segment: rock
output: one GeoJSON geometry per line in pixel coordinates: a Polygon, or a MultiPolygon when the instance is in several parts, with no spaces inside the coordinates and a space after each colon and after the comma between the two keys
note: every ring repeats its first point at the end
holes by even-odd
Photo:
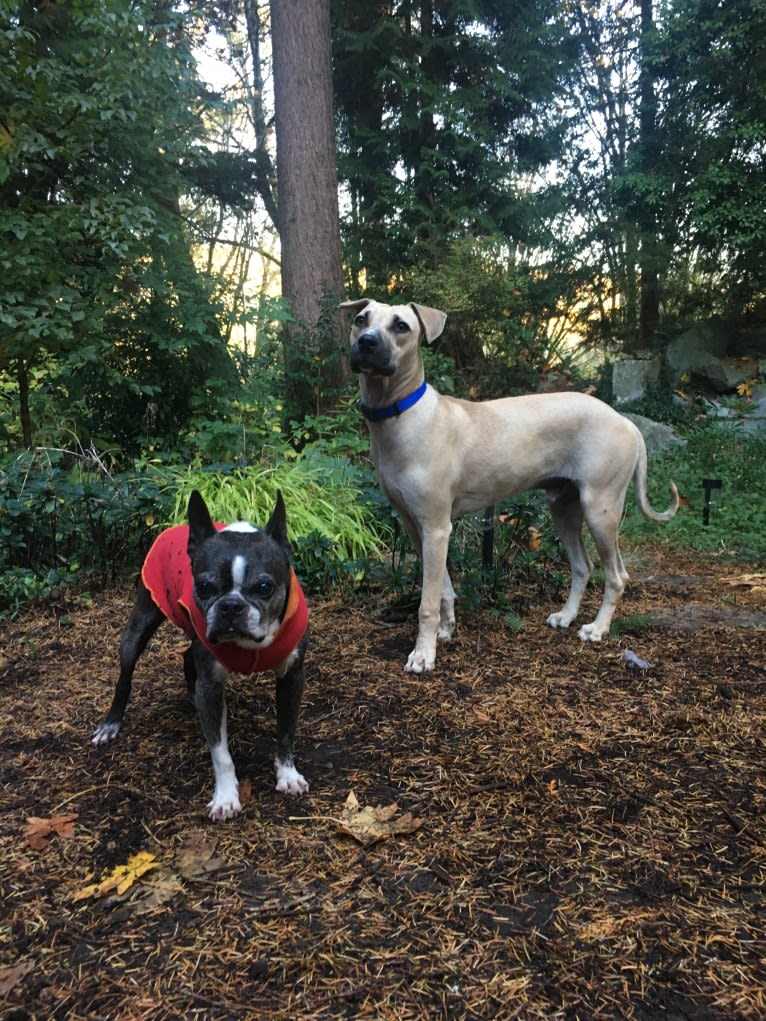
{"type": "Polygon", "coordinates": [[[660,369],[659,362],[655,359],[623,359],[613,364],[612,375],[612,390],[615,403],[620,404],[639,399],[645,395],[648,388],[658,380],[660,369]]]}
{"type": "Polygon", "coordinates": [[[734,337],[733,352],[739,356],[750,356],[757,359],[763,359],[766,354],[766,329],[737,332],[734,337]]]}
{"type": "Polygon", "coordinates": [[[625,413],[624,417],[633,422],[639,429],[643,437],[649,453],[660,451],[674,445],[685,445],[687,441],[677,436],[670,427],[640,415],[625,413]]]}
{"type": "Polygon", "coordinates": [[[668,345],[666,356],[667,363],[675,375],[677,379],[686,374],[695,375],[698,368],[711,358],[719,359],[725,356],[733,331],[731,324],[725,319],[712,319],[694,325],[679,336],[668,345]]]}
{"type": "Polygon", "coordinates": [[[693,376],[706,382],[719,393],[731,393],[742,383],[752,378],[757,370],[757,366],[752,359],[722,358],[709,356],[692,371],[693,376]]]}

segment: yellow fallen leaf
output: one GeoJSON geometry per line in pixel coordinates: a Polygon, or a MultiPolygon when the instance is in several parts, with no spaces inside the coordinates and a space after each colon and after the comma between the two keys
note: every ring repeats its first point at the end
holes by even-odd
{"type": "Polygon", "coordinates": [[[340,831],[351,836],[364,846],[369,846],[389,836],[415,832],[422,824],[422,820],[415,819],[410,812],[398,815],[399,808],[397,803],[375,808],[371,806],[361,808],[354,793],[350,792],[338,821],[340,831]]]}
{"type": "Polygon", "coordinates": [[[114,893],[119,896],[123,894],[144,874],[159,864],[154,855],[143,851],[132,856],[125,865],[117,865],[109,876],[97,883],[86,886],[76,892],[73,897],[74,901],[103,896],[110,893],[114,893]]]}

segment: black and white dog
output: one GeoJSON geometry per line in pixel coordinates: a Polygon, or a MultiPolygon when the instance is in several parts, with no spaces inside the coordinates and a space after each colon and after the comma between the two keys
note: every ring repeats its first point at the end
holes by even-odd
{"type": "Polygon", "coordinates": [[[120,731],[136,665],[148,642],[163,621],[168,618],[186,633],[192,642],[184,654],[184,675],[210,749],[215,776],[215,792],[208,806],[211,819],[226,820],[241,812],[238,783],[228,747],[225,683],[231,672],[250,674],[272,669],[276,674],[277,723],[276,790],[297,796],[308,791],[308,783],[294,765],[294,741],[304,684],[304,658],[309,639],[307,603],[291,563],[291,547],[287,537],[285,506],[280,492],[268,523],[262,530],[244,521],[228,525],[214,524],[202,497],[195,489],[188,503],[188,524],[167,529],[157,537],[143,565],[137,598],[123,633],[119,650],[120,672],[109,714],[91,737],[97,746],[113,740],[120,731]]]}

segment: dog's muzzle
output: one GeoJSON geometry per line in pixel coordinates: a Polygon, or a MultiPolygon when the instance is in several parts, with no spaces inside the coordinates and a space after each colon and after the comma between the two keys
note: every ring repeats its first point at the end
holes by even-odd
{"type": "Polygon", "coordinates": [[[367,373],[388,376],[394,375],[395,367],[391,364],[390,351],[383,338],[378,330],[369,330],[359,335],[352,344],[350,356],[350,363],[352,371],[356,373],[367,373]]]}
{"type": "Polygon", "coordinates": [[[259,643],[266,637],[266,628],[261,626],[261,613],[240,597],[235,595],[228,595],[218,600],[212,614],[208,614],[207,638],[214,644],[224,641],[234,641],[243,640],[259,643]]]}

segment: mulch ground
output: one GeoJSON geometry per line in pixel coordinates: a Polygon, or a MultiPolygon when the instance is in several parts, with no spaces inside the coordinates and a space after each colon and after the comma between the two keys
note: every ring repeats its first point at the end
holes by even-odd
{"type": "Polygon", "coordinates": [[[619,616],[637,621],[633,630],[595,646],[544,626],[553,605],[530,593],[521,607],[524,629],[514,634],[489,609],[459,620],[457,639],[441,647],[435,672],[418,678],[402,672],[417,621],[382,596],[354,604],[312,598],[313,637],[296,759],[312,790],[297,802],[275,793],[272,761],[274,717],[271,680],[235,678],[228,691],[232,755],[249,799],[239,819],[214,825],[205,818],[213,781],[208,752],[184,693],[180,635],[163,627],[139,665],[125,727],[114,745],[94,749],[88,735],[107,710],[116,674],[116,647],[131,599],[129,586],[69,604],[34,608],[3,627],[0,663],[0,1016],[7,1019],[292,1019],[656,1019],[727,1021],[766,1018],[766,594],[762,585],[730,582],[753,568],[642,551],[619,616]],[[415,823],[366,846],[343,829],[339,821],[350,791],[360,804],[415,823]],[[655,665],[645,672],[629,671],[621,659],[626,648],[655,665]]]}

